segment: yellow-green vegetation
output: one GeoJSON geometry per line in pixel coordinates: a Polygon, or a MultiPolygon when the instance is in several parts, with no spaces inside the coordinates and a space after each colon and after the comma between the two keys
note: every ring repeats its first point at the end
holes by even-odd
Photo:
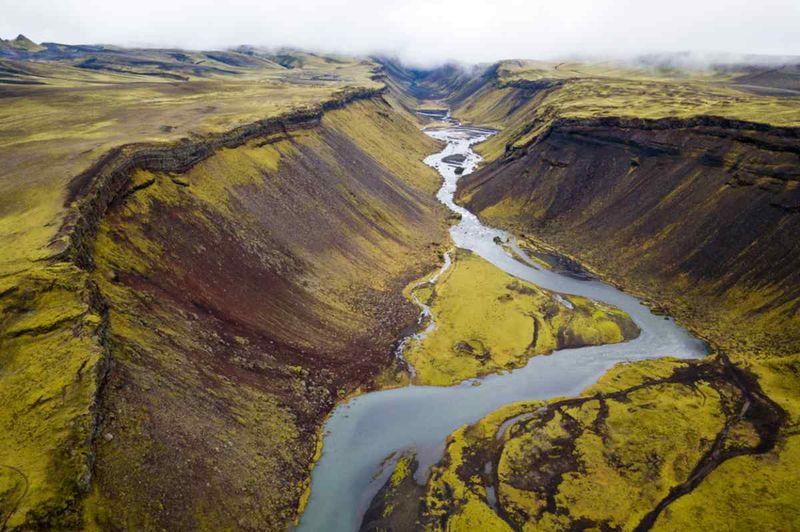
{"type": "MultiPolygon", "coordinates": [[[[717,467],[690,492],[667,505],[654,524],[655,529],[676,530],[697,526],[712,529],[731,529],[748,528],[758,530],[792,529],[800,518],[797,502],[800,491],[796,473],[800,460],[797,450],[795,430],[800,414],[800,358],[797,354],[798,315],[792,310],[797,301],[774,284],[763,287],[735,287],[728,293],[718,294],[711,283],[693,281],[689,275],[671,280],[662,277],[659,283],[640,274],[610,277],[618,282],[625,281],[628,289],[641,297],[650,298],[719,348],[725,350],[736,365],[752,373],[764,394],[784,410],[787,417],[780,432],[774,427],[775,447],[766,446],[760,454],[732,457],[717,467]]],[[[638,263],[631,256],[647,257],[641,250],[614,246],[619,256],[611,258],[606,250],[588,249],[581,257],[591,265],[598,264],[593,270],[608,272],[610,267],[623,272],[638,263]]],[[[563,239],[551,239],[562,249],[566,249],[572,239],[571,232],[562,232],[563,239]]],[[[758,439],[750,427],[734,433],[744,441],[758,439]]],[[[657,367],[643,365],[643,377],[658,378],[657,367]]],[[[668,400],[661,389],[654,401],[668,400]]],[[[641,409],[638,413],[645,418],[648,410],[641,409]]],[[[683,443],[674,441],[676,448],[683,443]]]]}
{"type": "MultiPolygon", "coordinates": [[[[422,518],[426,530],[469,530],[476,526],[489,530],[565,530],[580,527],[632,530],[676,487],[690,480],[696,465],[708,459],[722,433],[725,449],[750,449],[759,444],[759,434],[749,418],[737,416],[746,403],[741,390],[727,380],[719,361],[691,362],[664,359],[617,366],[577,398],[517,403],[502,408],[473,425],[462,427],[449,437],[445,458],[434,471],[427,487],[422,518]],[[496,502],[486,494],[489,488],[496,492],[496,502]]],[[[676,504],[677,511],[665,514],[665,522],[695,527],[692,517],[702,513],[699,500],[696,508],[676,504]]],[[[725,528],[727,506],[720,506],[705,522],[713,529],[725,528]]],[[[796,510],[789,508],[789,515],[772,518],[779,529],[796,519],[796,510]]],[[[790,488],[794,479],[787,474],[775,478],[776,486],[790,488]]],[[[787,498],[766,505],[788,510],[787,498]]],[[[754,460],[748,456],[725,462],[720,471],[740,460],[754,460]]],[[[747,483],[746,477],[739,477],[739,484],[747,483]]]]}
{"type": "MultiPolygon", "coordinates": [[[[369,77],[374,65],[350,59],[331,63],[310,60],[304,69],[290,70],[264,60],[240,69],[201,57],[192,58],[217,73],[179,80],[107,69],[90,70],[62,61],[1,61],[5,72],[20,72],[20,77],[36,84],[1,85],[0,130],[0,277],[3,311],[0,320],[0,431],[0,527],[79,527],[81,522],[80,500],[89,487],[99,366],[104,348],[98,313],[103,299],[92,291],[88,275],[71,265],[41,266],[55,254],[50,246],[70,206],[65,204],[70,181],[115,146],[134,142],[167,141],[224,131],[247,123],[325,101],[336,92],[351,86],[376,87],[369,77]],[[325,75],[329,79],[308,83],[308,79],[325,75]]],[[[158,256],[158,243],[144,239],[139,241],[139,253],[123,257],[133,271],[146,272],[146,256],[158,256]]],[[[251,400],[264,405],[275,404],[264,396],[251,400]]],[[[270,419],[281,420],[280,409],[270,419]]]]}
{"type": "Polygon", "coordinates": [[[539,402],[528,402],[509,405],[492,413],[476,424],[461,427],[448,437],[445,455],[438,465],[433,467],[424,498],[424,523],[427,530],[473,530],[504,531],[511,530],[509,524],[496,514],[488,502],[486,489],[489,484],[482,481],[482,477],[487,474],[486,462],[483,458],[481,444],[490,445],[497,440],[495,435],[505,419],[517,416],[543,405],[539,402]],[[461,474],[466,472],[466,459],[473,463],[468,474],[461,474]]]}
{"type": "Polygon", "coordinates": [[[418,154],[428,154],[436,152],[437,142],[427,135],[420,135],[416,125],[410,119],[411,113],[403,113],[402,117],[397,114],[403,112],[394,108],[385,108],[375,111],[369,102],[355,102],[342,112],[330,113],[323,118],[323,123],[330,126],[355,140],[359,147],[379,160],[394,174],[403,178],[406,183],[434,195],[440,186],[440,180],[431,178],[430,167],[424,164],[418,154]],[[418,157],[409,157],[413,153],[418,157]]]}
{"type": "Polygon", "coordinates": [[[400,295],[409,279],[430,268],[446,231],[429,190],[438,177],[427,167],[422,174],[401,173],[391,148],[399,143],[421,159],[431,145],[413,140],[422,134],[378,97],[354,106],[328,111],[321,124],[282,131],[219,151],[180,175],[138,169],[132,176],[128,196],[109,211],[96,238],[94,275],[109,305],[109,331],[116,370],[110,376],[106,418],[98,444],[97,487],[89,518],[100,526],[218,528],[233,527],[277,529],[292,521],[308,492],[308,467],[315,456],[321,422],[336,399],[370,383],[388,361],[385,356],[403,324],[413,320],[414,310],[400,295]],[[347,122],[362,123],[365,137],[386,129],[379,137],[363,138],[347,122]]]}
{"type": "MultiPolygon", "coordinates": [[[[414,478],[414,473],[418,466],[413,452],[409,451],[402,454],[396,459],[392,473],[368,508],[362,521],[360,529],[365,532],[370,531],[381,531],[389,529],[398,530],[411,530],[419,528],[418,516],[419,510],[419,502],[424,492],[424,487],[418,484],[414,478]]],[[[385,461],[391,461],[391,457],[385,461]]]]}
{"type": "Polygon", "coordinates": [[[656,530],[675,530],[700,529],[795,530],[800,528],[800,510],[797,503],[797,495],[800,491],[800,480],[797,474],[797,466],[800,462],[800,438],[796,435],[791,435],[782,443],[778,452],[760,456],[744,456],[724,463],[691,493],[676,501],[666,509],[655,525],[656,530]]]}
{"type": "Polygon", "coordinates": [[[84,273],[73,265],[60,263],[31,269],[26,275],[2,279],[5,284],[0,290],[0,438],[0,528],[74,528],[80,525],[80,499],[89,487],[92,470],[91,438],[95,429],[96,394],[105,366],[106,349],[103,342],[104,317],[97,290],[84,273]]]}
{"type": "Polygon", "coordinates": [[[496,71],[496,82],[487,85],[458,104],[452,113],[461,120],[502,129],[501,133],[476,148],[488,161],[503,155],[507,145],[523,146],[545,131],[554,120],[611,117],[646,119],[681,118],[709,115],[781,126],[800,126],[800,96],[755,94],[736,87],[734,77],[742,72],[702,72],[644,69],[606,63],[558,63],[534,61],[507,61],[499,64],[496,71]]]}
{"type": "MultiPolygon", "coordinates": [[[[62,61],[25,62],[5,60],[5,65],[24,69],[24,79],[34,80],[39,84],[3,86],[0,113],[0,149],[4,153],[0,165],[0,246],[4,251],[0,257],[0,273],[23,270],[33,261],[49,256],[47,243],[55,235],[65,211],[66,188],[70,179],[83,171],[113,147],[134,142],[168,141],[230,130],[244,124],[322,102],[346,87],[379,87],[369,78],[376,65],[355,59],[343,59],[328,63],[308,55],[302,69],[289,70],[271,61],[259,61],[245,67],[237,67],[213,61],[207,57],[191,57],[206,67],[216,67],[203,76],[189,75],[180,80],[155,76],[134,75],[123,71],[116,65],[109,69],[87,69],[62,61]]],[[[151,57],[136,57],[145,61],[151,57]]]]}
{"type": "Polygon", "coordinates": [[[420,161],[436,144],[376,94],[367,102],[326,111],[322,120],[284,121],[271,131],[193,159],[190,146],[207,151],[209,138],[289,112],[315,108],[355,89],[377,89],[372,61],[289,52],[272,57],[236,52],[133,51],[128,59],[99,54],[79,64],[76,60],[2,61],[2,72],[15,80],[1,85],[0,166],[0,381],[0,528],[94,528],[281,529],[291,522],[306,490],[321,421],[338,398],[372,383],[402,325],[414,319],[414,308],[401,297],[401,288],[431,266],[446,232],[432,194],[440,178],[420,161]],[[73,179],[119,145],[127,145],[119,160],[143,150],[155,154],[132,170],[121,165],[123,178],[98,191],[103,200],[96,205],[80,195],[94,175],[73,179]],[[79,250],[82,270],[55,254],[72,234],[79,250]],[[80,206],[86,224],[79,233],[63,221],[80,206]],[[174,159],[190,161],[177,173],[156,170],[174,159]],[[106,357],[111,359],[107,387],[100,388],[106,357]]]}
{"type": "MultiPolygon", "coordinates": [[[[770,426],[771,435],[756,451],[729,457],[684,494],[665,505],[654,524],[655,528],[790,529],[795,525],[800,491],[792,473],[800,467],[794,441],[800,410],[800,315],[798,303],[797,250],[785,240],[797,232],[798,147],[795,132],[783,128],[800,126],[800,98],[791,91],[756,90],[738,84],[742,72],[698,73],[654,71],[598,65],[504,62],[497,71],[497,81],[468,98],[454,114],[475,123],[493,124],[504,130],[478,149],[497,163],[467,178],[459,198],[490,224],[524,234],[578,260],[596,274],[657,305],[729,357],[734,366],[752,375],[762,394],[776,405],[751,414],[770,426]],[[760,123],[757,127],[714,121],[702,128],[677,120],[709,115],[760,123]],[[663,119],[664,130],[649,131],[643,122],[608,119],[663,119]],[[786,416],[776,423],[771,413],[779,406],[786,416]],[[501,157],[508,147],[522,148],[509,158],[501,157]]],[[[754,438],[752,430],[733,426],[730,433],[744,442],[754,438]]]]}
{"type": "Polygon", "coordinates": [[[406,455],[402,455],[397,461],[390,478],[390,484],[394,487],[398,486],[401,482],[407,478],[412,474],[411,465],[414,456],[406,455]]]}
{"type": "Polygon", "coordinates": [[[533,355],[550,353],[555,349],[620,342],[638,335],[638,329],[623,311],[577,296],[560,296],[513,277],[472,253],[459,250],[452,265],[433,286],[421,285],[415,292],[419,300],[431,305],[435,328],[421,340],[408,346],[404,356],[416,370],[416,381],[421,384],[449,385],[471,378],[521,366],[533,355]]]}

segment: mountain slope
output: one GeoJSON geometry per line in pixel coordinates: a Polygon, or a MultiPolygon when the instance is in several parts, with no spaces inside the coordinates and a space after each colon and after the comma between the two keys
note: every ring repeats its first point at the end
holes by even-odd
{"type": "MultiPolygon", "coordinates": [[[[20,72],[45,84],[3,89],[2,104],[27,111],[25,123],[16,112],[0,118],[0,138],[6,156],[0,165],[0,241],[11,243],[0,258],[0,385],[0,527],[14,529],[159,528],[163,527],[285,529],[301,504],[322,421],[338,398],[369,385],[394,364],[390,345],[417,312],[400,294],[407,282],[433,267],[446,234],[441,210],[432,195],[439,177],[420,160],[436,148],[407,115],[390,107],[369,75],[376,65],[316,56],[293,70],[257,59],[245,65],[227,65],[241,75],[204,80],[141,82],[125,72],[77,67],[75,57],[8,62],[20,72]]],[[[120,50],[113,53],[115,63],[173,52],[120,50]]],[[[83,56],[94,52],[67,47],[59,53],[83,56]]]]}
{"type": "Polygon", "coordinates": [[[531,254],[548,260],[554,254],[588,267],[595,274],[643,298],[656,309],[671,314],[710,344],[712,356],[690,363],[666,359],[617,366],[579,397],[509,405],[450,435],[445,455],[423,489],[403,475],[413,461],[407,456],[371,506],[365,529],[409,527],[412,522],[433,530],[583,529],[668,530],[691,528],[773,530],[798,525],[798,502],[796,426],[800,417],[800,293],[798,232],[800,205],[800,99],[787,91],[739,86],[742,76],[763,72],[763,84],[785,84],[793,69],[784,67],[773,80],[763,67],[740,67],[700,72],[670,71],[614,65],[509,61],[497,64],[478,89],[462,100],[453,94],[453,117],[473,124],[495,127],[501,131],[476,149],[487,158],[482,169],[461,179],[456,199],[491,225],[512,230],[531,254]]]}
{"type": "MultiPolygon", "coordinates": [[[[487,145],[495,161],[461,181],[458,194],[460,201],[488,222],[528,236],[531,249],[551,249],[572,256],[598,274],[655,303],[708,340],[723,358],[706,361],[712,367],[728,358],[757,384],[744,406],[756,427],[772,426],[772,434],[754,448],[755,458],[730,456],[703,471],[701,475],[648,516],[650,526],[670,528],[700,517],[704,527],[739,526],[754,522],[752,515],[769,515],[777,527],[787,502],[757,495],[762,492],[787,492],[794,501],[800,493],[789,472],[798,462],[791,439],[800,411],[796,368],[800,357],[800,249],[794,236],[800,228],[800,130],[800,104],[796,98],[737,94],[725,105],[728,92],[707,81],[706,99],[678,104],[662,97],[657,108],[645,94],[623,107],[626,92],[614,93],[614,86],[587,79],[567,82],[591,87],[584,96],[611,90],[606,102],[583,98],[559,82],[531,96],[526,119],[512,112],[502,151],[487,145]],[[772,471],[749,484],[736,479],[760,463],[772,471]],[[734,512],[705,514],[700,509],[721,500],[734,512]],[[736,120],[749,114],[761,108],[761,122],[736,120]],[[755,412],[747,406],[764,402],[755,412]]],[[[498,96],[484,100],[486,109],[497,109],[498,96]]],[[[719,433],[725,446],[736,446],[724,432],[719,433]]]]}
{"type": "MultiPolygon", "coordinates": [[[[421,156],[430,146],[413,127],[377,98],[328,113],[318,126],[281,132],[218,154],[180,175],[139,171],[132,179],[143,187],[112,208],[100,230],[96,255],[98,285],[109,301],[113,367],[104,401],[102,433],[114,436],[100,441],[97,461],[98,519],[104,527],[198,526],[280,529],[292,518],[305,485],[321,421],[337,399],[370,381],[391,362],[391,346],[403,326],[414,321],[414,308],[401,297],[402,287],[431,264],[444,234],[432,196],[401,177],[410,173],[359,144],[368,138],[389,154],[398,139],[421,156]],[[382,137],[350,136],[343,132],[354,122],[383,131],[382,137]]],[[[415,180],[435,181],[434,176],[417,166],[415,180]]]]}

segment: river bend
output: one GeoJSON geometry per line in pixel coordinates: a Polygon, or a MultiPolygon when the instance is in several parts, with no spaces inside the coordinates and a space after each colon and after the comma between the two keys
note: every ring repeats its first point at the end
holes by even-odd
{"type": "Polygon", "coordinates": [[[419,466],[417,480],[424,481],[431,466],[441,458],[446,437],[461,425],[474,422],[505,404],[517,401],[577,395],[616,363],[661,357],[697,358],[706,354],[705,345],[671,320],[653,314],[638,300],[599,280],[585,281],[541,268],[522,253],[505,231],[485,226],[474,214],[454,202],[457,179],[456,166],[443,161],[447,156],[464,155],[463,176],[474,170],[481,158],[470,147],[488,138],[492,131],[455,125],[449,128],[426,131],[431,137],[447,142],[442,151],[427,158],[425,162],[438,170],[444,181],[436,197],[451,210],[461,215],[461,221],[449,230],[455,246],[472,251],[510,274],[552,291],[583,296],[613,305],[627,312],[642,331],[638,338],[624,343],[556,351],[551,355],[533,357],[526,366],[513,371],[480,378],[480,386],[470,381],[449,387],[415,386],[374,392],[356,397],[336,408],[326,422],[323,452],[312,474],[312,492],[298,527],[302,531],[348,532],[357,530],[371,500],[391,473],[391,463],[378,475],[381,463],[393,452],[416,449],[419,466]],[[522,260],[516,259],[495,242],[495,237],[510,241],[522,260]]]}

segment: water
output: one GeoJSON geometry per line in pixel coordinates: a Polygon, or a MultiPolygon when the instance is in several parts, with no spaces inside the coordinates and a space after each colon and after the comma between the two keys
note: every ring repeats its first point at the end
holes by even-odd
{"type": "MultiPolygon", "coordinates": [[[[395,355],[402,360],[408,371],[412,379],[416,376],[416,372],[413,366],[406,361],[404,357],[404,352],[408,345],[423,340],[435,327],[435,322],[433,321],[430,307],[419,299],[413,290],[411,296],[414,303],[422,309],[417,321],[417,325],[420,326],[427,321],[426,328],[404,338],[397,346],[395,350],[395,355]]],[[[433,285],[449,268],[451,264],[450,253],[444,253],[443,258],[443,264],[439,271],[428,279],[416,284],[414,288],[426,285],[433,285]]]]}
{"type": "Polygon", "coordinates": [[[463,176],[474,170],[481,158],[470,148],[493,133],[486,130],[454,126],[447,129],[427,132],[433,137],[448,142],[442,151],[427,158],[426,163],[436,168],[443,177],[443,184],[436,198],[463,217],[451,230],[451,237],[456,246],[470,250],[509,273],[548,289],[566,294],[580,295],[608,303],[626,311],[642,330],[638,339],[619,344],[557,351],[551,355],[533,357],[524,368],[482,378],[477,386],[472,381],[449,387],[412,386],[361,395],[335,409],[326,424],[323,453],[313,472],[311,497],[298,527],[304,531],[349,532],[357,529],[371,500],[391,473],[391,467],[373,479],[384,459],[391,453],[415,448],[420,465],[416,480],[424,481],[430,467],[441,458],[446,437],[458,427],[475,421],[505,404],[517,401],[576,395],[618,362],[663,357],[696,358],[707,354],[704,344],[672,321],[654,315],[635,298],[597,280],[585,281],[543,269],[524,255],[505,231],[485,226],[471,212],[453,202],[458,177],[453,166],[442,162],[442,158],[455,154],[465,155],[463,176]],[[508,241],[519,256],[516,260],[495,242],[495,237],[508,241]]]}

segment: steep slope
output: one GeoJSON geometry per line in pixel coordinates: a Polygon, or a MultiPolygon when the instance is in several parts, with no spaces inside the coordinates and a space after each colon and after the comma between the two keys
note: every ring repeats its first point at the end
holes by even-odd
{"type": "Polygon", "coordinates": [[[103,421],[97,461],[98,522],[105,527],[238,527],[248,529],[280,529],[292,518],[304,488],[321,421],[337,399],[370,381],[392,362],[390,346],[403,327],[414,320],[414,308],[400,296],[404,284],[432,265],[445,232],[430,192],[436,178],[415,162],[431,147],[418,130],[377,97],[326,114],[321,123],[281,131],[220,152],[179,175],[141,170],[133,174],[131,193],[113,206],[101,227],[95,257],[97,282],[109,301],[109,329],[113,366],[103,404],[103,421]],[[409,161],[392,160],[399,140],[409,161]]]}
{"type": "Polygon", "coordinates": [[[205,59],[169,51],[95,50],[113,69],[89,69],[72,64],[93,51],[50,44],[34,54],[64,54],[48,60],[4,62],[15,77],[38,79],[45,87],[18,85],[0,91],[4,109],[16,109],[0,118],[0,142],[6,155],[0,165],[0,240],[9,244],[0,258],[0,435],[0,528],[74,529],[95,526],[123,528],[204,527],[284,528],[294,516],[306,484],[320,424],[336,399],[372,382],[378,372],[391,365],[390,346],[402,328],[414,320],[415,310],[400,294],[406,283],[434,266],[445,233],[440,209],[432,196],[439,178],[420,161],[436,144],[381,98],[380,85],[369,79],[374,63],[318,57],[291,71],[249,53],[209,53],[238,75],[191,72],[191,80],[176,83],[142,82],[117,68],[149,57],[176,65],[205,59]]]}
{"type": "MultiPolygon", "coordinates": [[[[500,157],[508,150],[525,146],[547,129],[554,120],[565,119],[590,120],[600,118],[655,119],[679,118],[686,119],[702,116],[717,116],[727,119],[763,123],[783,127],[798,126],[798,94],[756,94],[736,89],[738,75],[755,69],[746,65],[711,71],[682,71],[627,67],[614,64],[557,63],[536,61],[504,61],[487,70],[479,89],[465,98],[454,95],[452,115],[465,122],[495,127],[502,130],[476,149],[489,161],[500,157]]],[[[768,69],[761,67],[754,70],[763,71],[768,69]]]]}
{"type": "Polygon", "coordinates": [[[262,57],[230,52],[180,52],[173,50],[140,50],[52,44],[48,50],[56,50],[55,57],[30,60],[0,60],[0,151],[0,249],[0,276],[22,271],[53,254],[49,245],[70,205],[65,204],[68,182],[120,145],[138,142],[170,142],[229,131],[237,127],[302,108],[314,108],[340,92],[361,88],[378,89],[381,85],[369,79],[377,65],[352,58],[349,63],[313,64],[307,69],[286,69],[262,57]],[[80,65],[93,59],[110,68],[85,68],[80,65]],[[163,76],[180,75],[181,79],[163,76]]]}
{"type": "Polygon", "coordinates": [[[411,112],[422,109],[432,109],[455,108],[495,79],[495,66],[447,64],[433,69],[426,69],[409,67],[395,59],[380,57],[374,59],[383,67],[375,77],[385,83],[391,97],[396,99],[405,109],[411,112]]]}
{"type": "MultiPolygon", "coordinates": [[[[703,362],[707,372],[730,359],[743,376],[723,378],[751,382],[744,396],[741,411],[761,435],[745,445],[750,451],[725,454],[743,434],[726,428],[718,432],[719,449],[708,449],[711,462],[696,461],[697,469],[637,523],[610,521],[624,527],[675,527],[704,513],[699,508],[722,501],[732,511],[706,514],[701,521],[705,527],[752,525],[755,515],[772,516],[784,511],[788,500],[757,496],[763,492],[785,492],[795,502],[800,492],[790,473],[797,463],[792,428],[800,417],[797,370],[800,353],[800,248],[795,237],[800,227],[800,128],[800,106],[797,99],[735,94],[710,82],[700,85],[704,99],[655,99],[656,93],[639,93],[634,100],[618,87],[629,82],[549,79],[529,80],[552,85],[530,97],[526,116],[510,113],[501,151],[497,145],[485,147],[496,160],[460,183],[459,200],[488,222],[527,236],[531,250],[553,250],[574,257],[591,270],[662,307],[711,343],[722,356],[703,362]],[[770,472],[747,484],[735,479],[768,463],[770,472]],[[761,123],[737,119],[752,117],[759,108],[761,123]],[[594,98],[606,91],[606,102],[594,98]]],[[[581,489],[570,494],[567,509],[579,516],[591,493],[581,489]]],[[[495,94],[482,100],[486,110],[496,109],[505,96],[495,94]]],[[[686,406],[676,416],[688,416],[692,409],[686,406]]],[[[645,467],[634,459],[631,467],[645,467]]]]}
{"type": "Polygon", "coordinates": [[[571,254],[580,255],[582,261],[644,290],[655,300],[672,299],[686,313],[706,323],[705,334],[716,341],[727,341],[732,333],[743,348],[792,353],[800,343],[797,309],[800,249],[792,235],[798,229],[800,200],[800,130],[712,119],[643,121],[616,119],[558,121],[526,149],[516,150],[493,166],[465,179],[460,190],[461,199],[490,221],[533,235],[571,254]],[[737,323],[744,319],[749,323],[745,334],[737,323]]]}

